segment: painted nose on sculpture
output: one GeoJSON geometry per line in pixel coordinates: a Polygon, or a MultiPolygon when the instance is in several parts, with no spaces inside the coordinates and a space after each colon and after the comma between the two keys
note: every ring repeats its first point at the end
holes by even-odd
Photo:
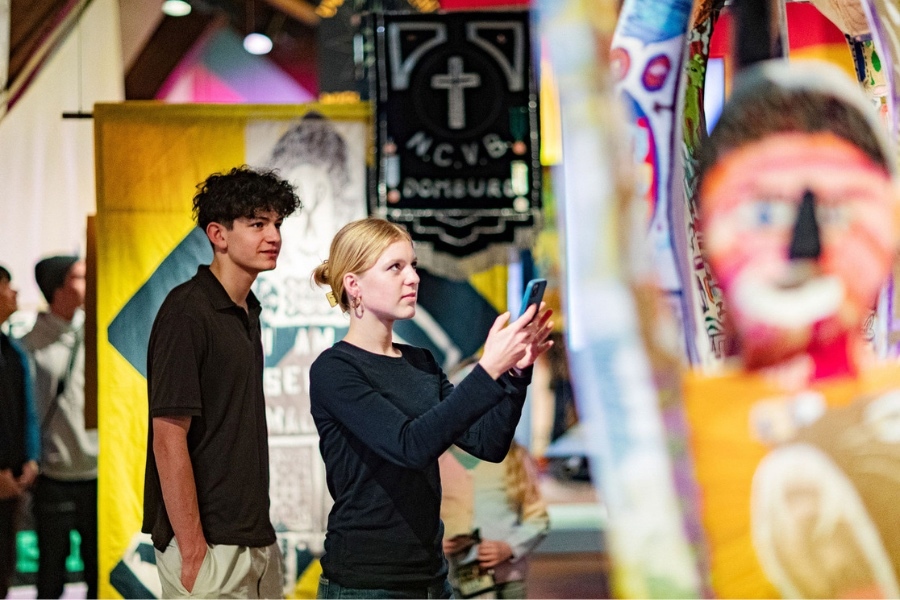
{"type": "Polygon", "coordinates": [[[818,223],[816,217],[815,196],[811,190],[805,190],[794,225],[789,251],[789,257],[792,260],[800,259],[817,260],[821,254],[821,247],[818,223]]]}

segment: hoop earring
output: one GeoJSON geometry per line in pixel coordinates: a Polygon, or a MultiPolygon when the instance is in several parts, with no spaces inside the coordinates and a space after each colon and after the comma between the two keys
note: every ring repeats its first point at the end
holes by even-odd
{"type": "Polygon", "coordinates": [[[353,310],[354,315],[358,318],[362,318],[364,314],[364,308],[361,302],[361,295],[351,299],[351,307],[353,310]]]}

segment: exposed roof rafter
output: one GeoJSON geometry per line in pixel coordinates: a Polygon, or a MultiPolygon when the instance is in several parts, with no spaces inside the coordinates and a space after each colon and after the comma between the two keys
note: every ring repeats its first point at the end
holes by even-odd
{"type": "Polygon", "coordinates": [[[304,0],[263,0],[274,8],[302,23],[312,26],[318,25],[320,18],[314,6],[304,0]]]}

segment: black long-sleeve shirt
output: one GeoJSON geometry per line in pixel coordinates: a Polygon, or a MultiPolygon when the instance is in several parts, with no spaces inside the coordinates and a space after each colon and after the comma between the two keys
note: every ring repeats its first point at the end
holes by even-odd
{"type": "Polygon", "coordinates": [[[310,369],[311,412],[318,429],[328,488],[335,502],[329,517],[322,568],[324,576],[347,588],[394,589],[435,584],[445,576],[447,568],[441,548],[443,526],[439,517],[441,492],[437,458],[453,443],[484,460],[499,462],[506,456],[520,416],[531,371],[520,379],[504,375],[496,382],[479,366],[454,389],[428,350],[395,343],[402,356],[396,358],[371,353],[344,342],[339,342],[319,356],[310,369]]]}

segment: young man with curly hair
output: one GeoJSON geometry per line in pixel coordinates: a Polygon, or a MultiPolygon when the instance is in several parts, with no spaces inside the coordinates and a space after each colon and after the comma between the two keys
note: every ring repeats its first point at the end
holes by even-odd
{"type": "Polygon", "coordinates": [[[164,597],[268,598],[284,596],[281,556],[269,515],[269,469],[259,302],[250,289],[259,273],[275,268],[281,245],[281,221],[301,206],[293,187],[273,173],[243,167],[210,176],[200,185],[192,203],[198,225],[208,235],[214,254],[211,265],[201,265],[193,278],[173,289],[159,310],[152,329],[148,353],[149,435],[145,487],[143,531],[152,534],[164,597]]]}

